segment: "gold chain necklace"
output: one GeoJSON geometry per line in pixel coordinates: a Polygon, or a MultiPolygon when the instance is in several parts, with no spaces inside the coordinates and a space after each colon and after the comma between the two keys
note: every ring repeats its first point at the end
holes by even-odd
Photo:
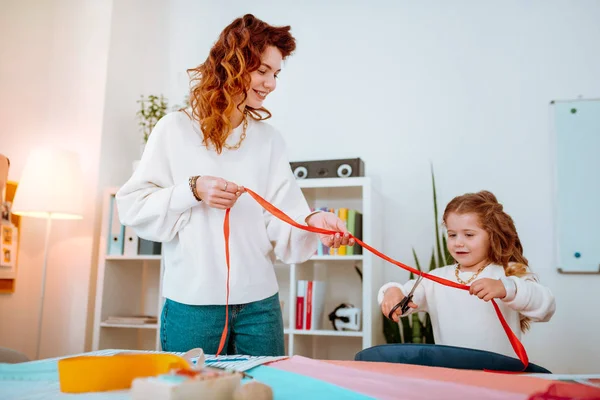
{"type": "Polygon", "coordinates": [[[244,113],[243,122],[243,126],[242,133],[239,140],[237,144],[231,146],[225,143],[222,145],[226,148],[230,150],[234,150],[239,149],[239,148],[246,137],[246,132],[248,125],[248,120],[245,114],[244,113]]]}
{"type": "Polygon", "coordinates": [[[459,284],[467,285],[473,281],[487,266],[487,265],[482,266],[471,278],[466,281],[463,281],[459,276],[459,272],[460,264],[457,264],[457,265],[455,269],[455,276],[459,284]]]}

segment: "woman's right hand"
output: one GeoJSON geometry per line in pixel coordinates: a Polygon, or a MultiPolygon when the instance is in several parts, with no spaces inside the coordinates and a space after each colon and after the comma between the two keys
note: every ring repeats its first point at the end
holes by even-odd
{"type": "MultiPolygon", "coordinates": [[[[404,295],[400,289],[396,287],[390,287],[385,290],[384,296],[381,305],[381,310],[385,317],[388,317],[390,310],[404,299],[404,295]]],[[[392,316],[394,321],[398,322],[399,318],[401,315],[401,309],[399,306],[394,312],[392,316]]],[[[416,309],[418,306],[411,301],[408,304],[410,308],[416,309]]]]}
{"type": "Polygon", "coordinates": [[[240,196],[245,192],[245,188],[225,179],[211,176],[200,176],[196,182],[196,190],[199,196],[208,206],[224,210],[232,207],[240,196]]]}

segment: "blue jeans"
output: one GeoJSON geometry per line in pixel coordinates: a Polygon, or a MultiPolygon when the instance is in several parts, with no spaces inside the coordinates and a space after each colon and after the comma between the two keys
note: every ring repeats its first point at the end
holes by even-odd
{"type": "MultiPolygon", "coordinates": [[[[240,354],[254,356],[277,356],[284,355],[284,340],[282,315],[278,293],[266,299],[246,304],[230,305],[229,310],[228,332],[224,348],[220,354],[240,354]]],[[[202,348],[205,354],[216,354],[225,324],[225,305],[186,305],[166,298],[161,315],[161,327],[160,338],[163,351],[184,352],[194,348],[202,348]]]]}

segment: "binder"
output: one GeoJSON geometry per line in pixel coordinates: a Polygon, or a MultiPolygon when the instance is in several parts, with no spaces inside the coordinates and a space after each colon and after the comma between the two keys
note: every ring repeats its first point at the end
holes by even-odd
{"type": "Polygon", "coordinates": [[[119,218],[114,194],[110,199],[109,219],[109,233],[108,242],[107,255],[123,255],[124,237],[125,231],[125,227],[121,224],[119,218]]]}
{"type": "Polygon", "coordinates": [[[161,255],[162,243],[148,240],[140,238],[138,238],[138,248],[137,255],[161,255]]]}
{"type": "Polygon", "coordinates": [[[125,237],[124,242],[124,246],[123,255],[128,256],[133,256],[138,255],[138,250],[139,240],[137,235],[131,227],[125,227],[124,236],[125,237]]]}

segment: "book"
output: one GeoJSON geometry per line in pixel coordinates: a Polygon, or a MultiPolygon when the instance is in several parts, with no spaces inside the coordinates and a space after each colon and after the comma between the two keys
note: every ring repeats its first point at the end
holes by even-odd
{"type": "Polygon", "coordinates": [[[307,281],[306,301],[305,326],[305,330],[317,330],[322,329],[322,322],[325,304],[326,286],[326,282],[322,281],[307,281]]]}
{"type": "Polygon", "coordinates": [[[304,329],[305,323],[304,317],[305,311],[305,301],[307,285],[307,281],[303,280],[299,280],[297,283],[296,309],[296,323],[295,325],[296,329],[304,329]]]}

